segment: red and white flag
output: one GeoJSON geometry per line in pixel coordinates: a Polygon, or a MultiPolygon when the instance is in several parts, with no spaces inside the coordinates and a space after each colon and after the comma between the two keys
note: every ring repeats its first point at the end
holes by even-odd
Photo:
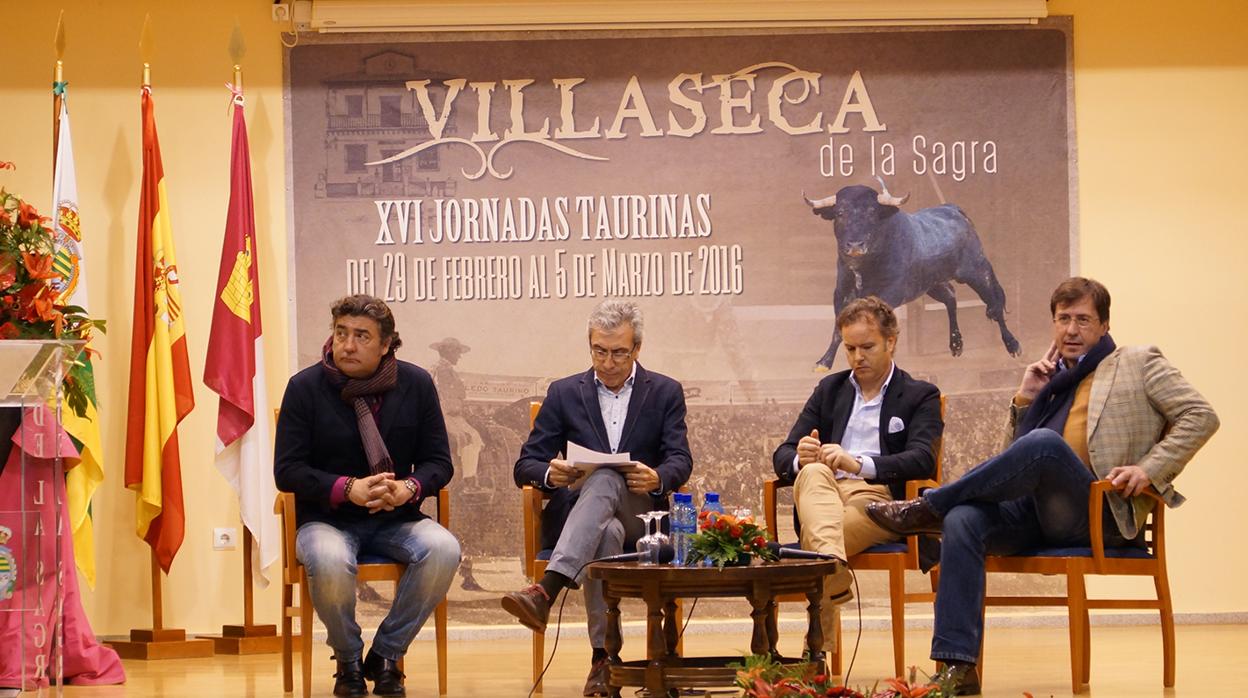
{"type": "Polygon", "coordinates": [[[256,542],[252,549],[253,578],[262,588],[268,584],[266,569],[276,561],[280,553],[278,521],[273,512],[276,490],[272,466],[271,421],[266,396],[257,249],[248,140],[241,93],[235,95],[231,159],[231,189],[204,378],[205,385],[220,395],[217,427],[216,466],[238,494],[242,520],[256,542]]]}

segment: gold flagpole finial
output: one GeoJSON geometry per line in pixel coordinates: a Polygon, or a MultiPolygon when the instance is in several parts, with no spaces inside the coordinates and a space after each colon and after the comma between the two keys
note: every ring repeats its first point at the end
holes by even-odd
{"type": "Polygon", "coordinates": [[[140,52],[143,63],[143,75],[142,86],[150,86],[151,82],[151,72],[150,65],[153,59],[154,53],[154,36],[151,27],[151,23],[150,12],[145,17],[139,45],[140,52]]]}
{"type": "Polygon", "coordinates": [[[235,89],[241,93],[243,88],[242,81],[242,72],[241,63],[246,52],[246,48],[240,24],[236,17],[231,35],[229,43],[229,53],[233,64],[234,78],[233,82],[235,89]]]}
{"type": "MultiPolygon", "coordinates": [[[[54,47],[57,59],[58,71],[60,68],[64,57],[66,45],[66,40],[64,24],[64,10],[61,10],[58,20],[57,26],[54,38],[54,47]]],[[[61,79],[58,74],[57,81],[61,79]]]]}

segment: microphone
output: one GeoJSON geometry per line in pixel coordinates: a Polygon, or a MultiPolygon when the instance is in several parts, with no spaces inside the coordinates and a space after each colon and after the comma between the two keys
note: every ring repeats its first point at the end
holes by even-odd
{"type": "MultiPolygon", "coordinates": [[[[591,562],[602,562],[606,563],[636,561],[649,556],[649,552],[633,552],[614,555],[596,559],[591,562]]],[[[664,544],[659,547],[657,564],[669,564],[675,557],[675,549],[669,544],[664,544]]]]}
{"type": "Polygon", "coordinates": [[[767,542],[767,547],[781,559],[793,559],[823,561],[837,561],[845,563],[845,561],[833,555],[820,553],[801,549],[785,547],[774,541],[767,542]]]}

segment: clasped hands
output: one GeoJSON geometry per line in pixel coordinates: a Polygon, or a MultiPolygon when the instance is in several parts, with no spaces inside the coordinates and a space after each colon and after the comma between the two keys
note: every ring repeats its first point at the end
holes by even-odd
{"type": "Polygon", "coordinates": [[[841,470],[851,474],[858,474],[861,469],[861,463],[838,444],[820,444],[818,429],[812,429],[810,435],[801,437],[797,445],[798,464],[799,468],[814,462],[820,462],[835,470],[841,470]]]}
{"type": "MultiPolygon", "coordinates": [[[[657,471],[640,462],[634,462],[627,468],[613,468],[624,477],[629,491],[635,494],[648,494],[659,490],[661,486],[661,479],[657,471]]],[[[554,487],[572,486],[581,478],[585,476],[585,471],[578,469],[563,459],[551,459],[548,476],[549,484],[554,487]]]]}
{"type": "Polygon", "coordinates": [[[395,480],[393,472],[383,472],[371,476],[356,478],[348,495],[348,500],[357,505],[368,509],[371,515],[381,511],[390,511],[407,503],[414,494],[403,480],[395,480]]]}

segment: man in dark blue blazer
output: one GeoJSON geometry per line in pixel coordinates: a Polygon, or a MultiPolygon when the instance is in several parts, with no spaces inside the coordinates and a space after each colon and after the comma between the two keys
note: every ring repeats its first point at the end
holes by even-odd
{"type": "MultiPolygon", "coordinates": [[[[871,502],[905,498],[905,481],[934,476],[935,445],[943,430],[939,390],[930,383],[916,380],[892,362],[899,330],[893,309],[874,296],[850,302],[836,318],[851,369],[823,377],[803,408],[786,441],[773,453],[773,465],[780,480],[794,484],[794,499],[802,548],[845,559],[867,548],[896,538],[866,517],[865,508],[871,502]]],[[[826,622],[833,622],[834,604],[848,600],[851,580],[847,572],[827,581],[833,603],[824,603],[826,622]]],[[[825,649],[832,649],[833,632],[825,633],[825,649]]]]}
{"type": "Polygon", "coordinates": [[[517,486],[532,485],[553,493],[563,507],[572,504],[543,578],[531,587],[505,595],[501,604],[527,627],[544,632],[552,600],[565,588],[584,587],[593,660],[583,695],[607,694],[607,669],[605,604],[600,582],[585,579],[582,568],[591,560],[620,553],[647,532],[637,514],[667,507],[667,495],[687,482],[693,467],[686,435],[684,390],[677,381],[642,368],[636,361],[641,345],[643,324],[640,310],[634,303],[607,299],[594,310],[587,323],[593,369],[552,383],[513,471],[517,486]],[[625,470],[600,468],[587,475],[560,456],[571,442],[603,453],[629,453],[633,464],[625,470]]]}
{"type": "Polygon", "coordinates": [[[442,413],[432,379],[424,369],[394,357],[401,343],[390,309],[376,297],[357,295],[338,300],[332,308],[333,334],[322,349],[322,361],[297,373],[288,383],[277,425],[274,468],[277,487],[296,496],[297,556],[307,569],[312,603],[327,630],[327,639],[337,662],[335,696],[367,696],[366,678],[374,681],[375,695],[402,696],[405,691],[398,663],[428,617],[445,596],[461,557],[457,538],[419,511],[422,498],[434,495],[451,480],[453,471],[442,413]],[[407,563],[389,612],[378,629],[367,657],[362,660],[363,641],[355,615],[356,561],[361,551],[407,563]]]}

